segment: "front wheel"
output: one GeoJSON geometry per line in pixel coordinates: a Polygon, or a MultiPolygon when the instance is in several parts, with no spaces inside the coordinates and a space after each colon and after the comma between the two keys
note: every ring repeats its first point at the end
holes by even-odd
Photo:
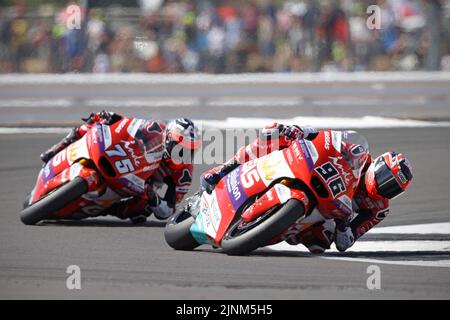
{"type": "Polygon", "coordinates": [[[270,210],[255,220],[247,223],[240,219],[235,222],[229,229],[221,241],[221,246],[226,254],[230,255],[244,255],[260,247],[264,246],[271,240],[286,230],[299,219],[304,215],[305,209],[303,203],[296,199],[290,199],[284,204],[276,208],[270,210]]]}
{"type": "Polygon", "coordinates": [[[86,181],[80,177],[75,177],[73,180],[63,185],[58,189],[52,192],[43,198],[32,204],[21,211],[20,216],[21,221],[26,225],[33,225],[42,220],[49,217],[49,215],[61,209],[76,200],[88,191],[88,186],[86,181]]]}
{"type": "Polygon", "coordinates": [[[171,247],[176,250],[192,250],[201,245],[195,240],[190,231],[190,229],[195,220],[189,213],[183,209],[174,214],[168,221],[165,228],[164,234],[167,244],[171,247]]]}

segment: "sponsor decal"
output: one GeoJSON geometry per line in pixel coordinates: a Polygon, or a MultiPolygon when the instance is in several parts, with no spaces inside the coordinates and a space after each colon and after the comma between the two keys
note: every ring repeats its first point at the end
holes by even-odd
{"type": "Polygon", "coordinates": [[[101,129],[102,125],[101,124],[97,124],[95,131],[96,132],[94,140],[98,141],[94,143],[98,143],[99,151],[101,153],[103,153],[105,149],[104,139],[103,137],[103,133],[101,129]]]}
{"type": "Polygon", "coordinates": [[[187,193],[189,190],[189,186],[178,186],[175,188],[176,192],[187,193]]]}
{"type": "Polygon", "coordinates": [[[279,199],[281,203],[285,203],[287,201],[291,198],[291,192],[290,188],[284,185],[280,184],[276,184],[275,186],[275,190],[279,199]]]}
{"type": "Polygon", "coordinates": [[[210,209],[209,211],[211,215],[211,222],[215,232],[215,234],[221,221],[221,213],[217,203],[216,197],[214,196],[211,201],[210,205],[210,209]]]}
{"type": "Polygon", "coordinates": [[[325,131],[324,148],[327,150],[331,149],[330,148],[330,140],[331,140],[329,131],[325,131]]]}
{"type": "MultiPolygon", "coordinates": [[[[304,140],[300,140],[299,143],[301,151],[306,162],[309,170],[311,172],[314,165],[310,152],[305,143],[304,140]]],[[[295,149],[294,150],[295,152],[295,149]]]]}
{"type": "Polygon", "coordinates": [[[110,127],[106,125],[102,125],[102,129],[104,140],[104,148],[107,149],[111,146],[112,142],[111,134],[110,129],[110,127]]]}
{"type": "Polygon", "coordinates": [[[47,163],[43,170],[45,171],[43,171],[44,173],[44,178],[48,178],[48,177],[50,174],[50,170],[49,163],[47,163]]]}
{"type": "Polygon", "coordinates": [[[203,207],[200,211],[195,221],[191,226],[190,231],[192,235],[197,242],[201,244],[208,244],[210,243],[207,236],[206,235],[204,227],[205,223],[204,220],[205,212],[205,208],[203,207]]]}
{"type": "Polygon", "coordinates": [[[91,147],[93,144],[97,144],[98,142],[98,128],[97,126],[93,128],[90,135],[91,145],[90,143],[91,147]]]}
{"type": "Polygon", "coordinates": [[[72,180],[79,175],[80,172],[82,168],[83,168],[81,164],[77,163],[75,163],[70,167],[70,171],[69,176],[70,174],[70,179],[72,180]]]}
{"type": "Polygon", "coordinates": [[[315,146],[312,142],[308,140],[304,140],[305,143],[307,148],[308,148],[313,164],[315,164],[317,161],[319,157],[318,153],[315,146]]]}
{"type": "Polygon", "coordinates": [[[133,161],[136,166],[140,166],[141,162],[140,163],[141,159],[144,159],[144,155],[139,156],[134,154],[134,148],[133,148],[129,145],[134,145],[135,143],[135,141],[129,141],[121,140],[124,146],[128,151],[133,160],[133,161]]]}
{"type": "Polygon", "coordinates": [[[53,165],[52,167],[51,162],[50,160],[45,166],[43,170],[43,182],[45,183],[51,179],[56,175],[53,169],[53,165]]]}
{"type": "Polygon", "coordinates": [[[275,174],[277,170],[276,171],[277,166],[281,163],[281,158],[278,158],[273,156],[269,156],[261,160],[262,166],[261,164],[262,173],[263,174],[266,181],[272,181],[275,174]]]}
{"type": "MultiPolygon", "coordinates": [[[[286,157],[289,164],[290,165],[292,165],[294,161],[293,157],[292,152],[289,148],[286,153],[286,157]]],[[[293,144],[296,146],[297,150],[298,150],[298,148],[297,144],[293,144]]]]}
{"type": "Polygon", "coordinates": [[[209,205],[208,207],[204,206],[206,207],[203,207],[201,213],[202,211],[203,224],[203,228],[205,231],[205,233],[210,235],[210,236],[212,235],[208,233],[212,228],[211,229],[212,224],[210,218],[209,209],[209,205]]]}
{"type": "Polygon", "coordinates": [[[132,177],[130,180],[129,177],[130,179],[129,175],[126,176],[119,179],[118,178],[119,183],[120,183],[126,187],[125,192],[128,193],[129,193],[129,189],[130,190],[135,193],[142,194],[144,191],[143,185],[142,185],[138,182],[137,184],[132,177]]]}
{"type": "Polygon", "coordinates": [[[299,148],[299,144],[298,143],[294,143],[292,146],[292,150],[294,151],[295,155],[295,157],[299,159],[300,160],[304,159],[303,158],[299,148]]]}
{"type": "Polygon", "coordinates": [[[133,184],[143,192],[145,187],[145,181],[139,177],[133,174],[129,174],[124,177],[133,184]]]}
{"type": "Polygon", "coordinates": [[[159,163],[155,163],[150,166],[145,166],[142,170],[142,172],[146,172],[154,170],[158,168],[159,167],[159,163]]]}
{"type": "Polygon", "coordinates": [[[332,142],[333,146],[336,151],[341,152],[341,151],[342,133],[339,131],[331,131],[332,137],[332,142]]]}
{"type": "Polygon", "coordinates": [[[345,171],[343,165],[342,166],[339,162],[340,159],[341,161],[342,157],[335,157],[329,156],[329,159],[332,160],[333,163],[340,173],[344,179],[347,186],[349,184],[351,179],[350,174],[349,172],[345,171]]]}
{"type": "Polygon", "coordinates": [[[125,118],[127,119],[123,119],[119,124],[115,130],[115,133],[119,134],[120,132],[129,120],[130,119],[125,118]]]}
{"type": "Polygon", "coordinates": [[[347,206],[347,204],[343,202],[338,199],[334,199],[332,202],[332,203],[336,208],[338,211],[337,213],[334,209],[333,212],[336,213],[341,216],[343,214],[342,213],[346,216],[350,216],[353,214],[353,210],[347,206]],[[339,214],[340,212],[341,214],[339,214]]]}
{"type": "Polygon", "coordinates": [[[127,130],[128,134],[134,138],[136,133],[140,126],[144,121],[145,120],[139,119],[133,119],[129,126],[128,125],[127,130]]]}
{"type": "Polygon", "coordinates": [[[243,204],[247,197],[241,184],[240,178],[241,174],[241,168],[239,167],[230,172],[226,177],[226,190],[229,198],[235,210],[236,210],[243,204]]]}
{"type": "Polygon", "coordinates": [[[339,200],[339,201],[344,204],[345,208],[346,206],[353,214],[353,210],[352,201],[347,195],[343,195],[337,199],[339,200]]]}
{"type": "Polygon", "coordinates": [[[159,152],[148,152],[144,154],[145,158],[145,159],[147,162],[148,163],[158,163],[162,160],[163,154],[163,152],[161,151],[159,152]]]}

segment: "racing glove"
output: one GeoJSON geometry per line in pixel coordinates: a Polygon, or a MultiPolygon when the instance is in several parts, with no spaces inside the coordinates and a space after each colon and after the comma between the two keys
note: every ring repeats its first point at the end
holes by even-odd
{"type": "Polygon", "coordinates": [[[313,128],[308,126],[302,127],[295,125],[291,125],[289,126],[285,126],[282,132],[283,135],[291,139],[294,139],[301,138],[309,140],[313,140],[318,134],[317,130],[313,128]]]}
{"type": "Polygon", "coordinates": [[[82,120],[86,122],[88,124],[92,124],[98,121],[100,121],[104,124],[109,125],[113,124],[118,121],[122,119],[122,116],[119,115],[113,112],[102,110],[101,112],[97,113],[92,113],[86,118],[82,118],[82,120]]]}
{"type": "Polygon", "coordinates": [[[346,227],[344,231],[339,230],[338,228],[336,229],[335,244],[337,249],[341,252],[343,252],[349,248],[354,244],[355,240],[355,238],[352,231],[350,227],[346,227]]]}
{"type": "Polygon", "coordinates": [[[59,152],[78,139],[77,130],[79,128],[73,128],[66,137],[49,149],[41,154],[40,157],[43,162],[46,163],[52,158],[59,152]]]}
{"type": "Polygon", "coordinates": [[[218,171],[214,173],[208,172],[202,175],[200,179],[200,188],[205,191],[209,194],[213,191],[216,184],[225,176],[239,165],[239,164],[236,160],[232,160],[232,161],[225,163],[218,171]]]}
{"type": "Polygon", "coordinates": [[[220,180],[221,178],[219,173],[207,173],[200,177],[200,189],[207,192],[209,194],[211,194],[215,186],[220,180]]]}

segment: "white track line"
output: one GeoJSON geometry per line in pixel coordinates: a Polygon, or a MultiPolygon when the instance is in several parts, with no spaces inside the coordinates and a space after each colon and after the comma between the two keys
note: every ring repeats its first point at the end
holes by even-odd
{"type": "MultiPolygon", "coordinates": [[[[450,252],[450,241],[429,240],[425,241],[415,240],[411,241],[407,240],[405,241],[400,240],[396,241],[365,241],[357,242],[346,252],[356,252],[365,253],[374,252],[378,253],[407,252],[417,252],[419,256],[421,252],[441,252],[444,254],[450,252]]],[[[436,223],[398,226],[375,228],[369,232],[372,234],[450,234],[450,222],[444,223],[436,223]]],[[[344,256],[340,257],[336,256],[327,256],[326,253],[323,255],[318,255],[322,259],[381,264],[430,267],[450,267],[450,260],[399,260],[377,259],[344,256]]],[[[292,246],[286,243],[280,243],[276,245],[267,247],[272,250],[281,251],[310,252],[302,245],[292,246]]],[[[333,245],[331,249],[327,251],[335,253],[339,251],[333,245]]]]}
{"type": "Polygon", "coordinates": [[[377,128],[400,127],[450,127],[450,122],[446,121],[440,122],[412,120],[407,120],[370,116],[365,116],[359,118],[337,117],[298,117],[287,119],[259,118],[228,118],[224,120],[206,120],[201,122],[205,127],[210,128],[224,129],[237,128],[258,129],[274,122],[277,122],[285,124],[295,124],[308,125],[319,129],[328,128],[340,129],[345,128],[377,128]]]}
{"type": "MultiPolygon", "coordinates": [[[[440,252],[450,252],[450,241],[428,240],[399,240],[397,241],[357,241],[352,247],[347,250],[347,252],[421,252],[425,251],[440,252]]],[[[287,251],[310,252],[302,245],[293,246],[284,242],[268,247],[274,250],[283,251],[287,251]]],[[[338,252],[338,250],[333,246],[328,252],[338,252]]]]}
{"type": "MultiPolygon", "coordinates": [[[[419,256],[421,252],[441,252],[444,254],[450,252],[450,241],[429,240],[425,241],[415,240],[411,241],[407,240],[405,241],[400,240],[396,241],[365,241],[357,242],[346,252],[354,252],[367,253],[372,252],[376,253],[409,252],[417,252],[419,256]]],[[[432,223],[430,224],[423,224],[375,228],[369,233],[384,234],[450,234],[450,223],[432,223]]],[[[327,256],[326,254],[317,256],[323,259],[382,264],[430,267],[450,267],[450,260],[398,260],[374,259],[344,256],[343,257],[327,256]]],[[[267,247],[272,250],[280,251],[310,252],[302,245],[292,246],[284,242],[276,245],[267,247]]],[[[326,252],[338,252],[334,245],[326,252]]]]}
{"type": "MultiPolygon", "coordinates": [[[[366,241],[357,242],[345,252],[357,252],[364,253],[375,252],[379,253],[406,252],[417,252],[419,256],[421,251],[446,253],[450,252],[450,241],[366,241]]],[[[450,267],[450,260],[431,260],[427,261],[418,259],[414,260],[402,260],[374,259],[345,256],[341,257],[335,256],[327,256],[326,253],[323,255],[317,255],[321,259],[371,263],[380,264],[400,265],[409,266],[436,267],[450,267]]],[[[287,251],[308,253],[307,248],[302,245],[292,246],[286,243],[280,243],[266,248],[277,251],[287,251]]],[[[337,253],[338,252],[334,245],[327,252],[337,253]]]]}
{"type": "Polygon", "coordinates": [[[441,267],[450,268],[450,260],[436,260],[432,261],[418,260],[409,261],[405,260],[401,261],[395,260],[369,259],[361,258],[341,257],[320,257],[329,260],[336,260],[356,262],[361,262],[375,264],[379,264],[400,265],[409,266],[432,267],[441,267]]]}
{"type": "MultiPolygon", "coordinates": [[[[361,128],[377,128],[400,127],[450,127],[450,122],[439,122],[410,120],[406,120],[378,117],[367,116],[359,118],[327,117],[299,117],[287,119],[251,118],[228,118],[224,120],[194,120],[202,129],[233,129],[237,128],[254,129],[259,129],[276,121],[280,123],[289,124],[299,124],[312,126],[318,129],[331,128],[335,129],[352,128],[356,129],[361,128]]],[[[51,127],[34,128],[28,127],[0,127],[0,134],[16,134],[23,133],[27,134],[44,133],[65,133],[69,131],[69,128],[51,127]]]]}
{"type": "Polygon", "coordinates": [[[445,223],[435,223],[425,224],[407,225],[401,226],[381,227],[375,228],[370,231],[371,234],[446,234],[446,235],[450,234],[450,221],[445,223]]]}
{"type": "Polygon", "coordinates": [[[10,127],[12,128],[6,127],[0,127],[0,134],[39,134],[43,133],[48,134],[64,134],[69,132],[70,128],[57,127],[37,128],[22,128],[10,127]]]}

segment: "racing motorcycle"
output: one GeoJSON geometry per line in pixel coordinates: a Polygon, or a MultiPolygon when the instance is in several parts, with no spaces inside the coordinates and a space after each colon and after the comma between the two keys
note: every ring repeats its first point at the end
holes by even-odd
{"type": "Polygon", "coordinates": [[[219,181],[211,193],[201,190],[187,200],[186,205],[180,208],[169,220],[165,229],[165,239],[168,245],[177,250],[192,250],[203,244],[208,244],[221,249],[229,255],[241,255],[246,254],[258,248],[284,240],[292,234],[305,231],[317,223],[321,223],[327,219],[344,218],[352,215],[352,198],[361,177],[361,172],[368,157],[368,144],[365,138],[355,131],[341,131],[323,130],[312,141],[298,139],[285,149],[276,151],[238,166],[219,181]]]}
{"type": "Polygon", "coordinates": [[[144,192],[145,182],[150,172],[162,157],[162,145],[154,145],[148,134],[143,134],[151,125],[150,121],[133,118],[126,118],[111,125],[97,123],[80,139],[74,142],[58,153],[40,170],[35,187],[25,200],[24,207],[20,214],[21,221],[25,224],[32,225],[42,220],[59,219],[80,219],[102,215],[106,209],[119,202],[144,192]]]}

